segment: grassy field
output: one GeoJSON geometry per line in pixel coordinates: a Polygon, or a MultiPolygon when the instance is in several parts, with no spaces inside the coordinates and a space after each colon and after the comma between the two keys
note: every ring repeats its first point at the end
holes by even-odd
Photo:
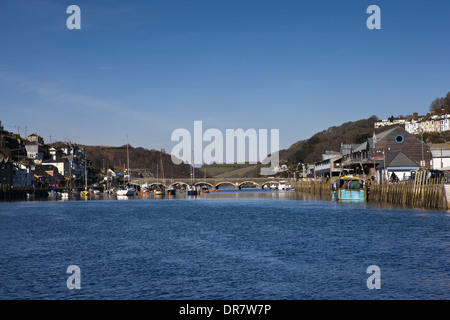
{"type": "Polygon", "coordinates": [[[215,177],[245,177],[247,176],[252,177],[255,169],[255,165],[247,164],[217,164],[213,165],[205,166],[201,168],[202,172],[206,172],[208,176],[215,177]]]}

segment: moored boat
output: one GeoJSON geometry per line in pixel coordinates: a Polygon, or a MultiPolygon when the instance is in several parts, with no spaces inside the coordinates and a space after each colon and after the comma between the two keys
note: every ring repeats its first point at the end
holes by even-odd
{"type": "Polygon", "coordinates": [[[205,186],[205,188],[204,186],[201,190],[201,193],[209,193],[210,192],[209,188],[205,186]]]}
{"type": "Polygon", "coordinates": [[[195,186],[196,185],[190,185],[192,186],[187,186],[187,195],[197,195],[197,190],[195,186]]]}
{"type": "Polygon", "coordinates": [[[366,181],[364,179],[354,176],[351,175],[347,176],[342,176],[336,181],[332,184],[332,193],[333,199],[340,201],[366,201],[367,195],[366,181]]]}
{"type": "Polygon", "coordinates": [[[134,196],[136,194],[136,190],[132,187],[127,187],[117,190],[116,194],[119,196],[134,196]]]}
{"type": "Polygon", "coordinates": [[[278,188],[277,184],[274,182],[272,182],[269,187],[271,190],[277,190],[278,188]]]}

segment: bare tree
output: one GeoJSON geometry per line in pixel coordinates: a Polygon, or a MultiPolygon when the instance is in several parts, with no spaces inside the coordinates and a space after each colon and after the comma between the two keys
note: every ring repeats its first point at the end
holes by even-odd
{"type": "Polygon", "coordinates": [[[447,113],[449,113],[450,111],[450,92],[448,92],[445,97],[436,98],[431,102],[430,107],[430,111],[433,112],[440,113],[442,109],[443,110],[447,113]]]}
{"type": "Polygon", "coordinates": [[[430,107],[430,111],[433,112],[440,113],[441,111],[441,109],[445,109],[444,106],[444,98],[436,98],[431,102],[430,107]]]}
{"type": "Polygon", "coordinates": [[[443,99],[444,107],[447,112],[450,112],[450,90],[446,95],[445,99],[444,97],[443,99]]]}

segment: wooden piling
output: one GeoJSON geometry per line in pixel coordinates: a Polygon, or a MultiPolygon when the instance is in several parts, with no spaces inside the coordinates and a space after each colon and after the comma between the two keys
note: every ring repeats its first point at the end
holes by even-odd
{"type": "MultiPolygon", "coordinates": [[[[375,203],[397,204],[415,208],[438,209],[446,209],[447,205],[444,188],[445,181],[441,178],[429,179],[426,171],[419,171],[414,180],[410,180],[394,182],[383,181],[381,184],[374,181],[368,181],[368,201],[375,203]]],[[[319,195],[331,195],[332,191],[331,189],[332,181],[327,180],[325,181],[298,181],[293,184],[297,192],[304,193],[309,193],[319,195]]]]}

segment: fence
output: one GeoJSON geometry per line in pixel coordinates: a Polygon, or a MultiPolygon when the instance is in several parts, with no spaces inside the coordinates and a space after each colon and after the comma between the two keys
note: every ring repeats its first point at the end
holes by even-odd
{"type": "Polygon", "coordinates": [[[331,198],[331,181],[327,180],[323,180],[325,181],[296,181],[295,184],[295,190],[299,192],[309,193],[319,195],[329,195],[331,198]]]}
{"type": "MultiPolygon", "coordinates": [[[[368,181],[367,198],[368,202],[373,202],[403,205],[418,208],[447,209],[447,201],[444,186],[444,181],[442,178],[428,179],[426,171],[419,171],[415,180],[406,181],[378,183],[374,181],[368,181]]],[[[331,187],[332,181],[327,180],[323,181],[297,181],[295,184],[296,191],[299,192],[321,195],[329,195],[331,199],[331,187]]]]}
{"type": "Polygon", "coordinates": [[[394,183],[385,182],[380,184],[375,182],[369,183],[369,194],[368,198],[370,202],[374,202],[398,204],[420,208],[447,209],[447,201],[444,186],[444,180],[441,178],[428,179],[426,171],[419,171],[415,180],[405,181],[394,183]]]}

